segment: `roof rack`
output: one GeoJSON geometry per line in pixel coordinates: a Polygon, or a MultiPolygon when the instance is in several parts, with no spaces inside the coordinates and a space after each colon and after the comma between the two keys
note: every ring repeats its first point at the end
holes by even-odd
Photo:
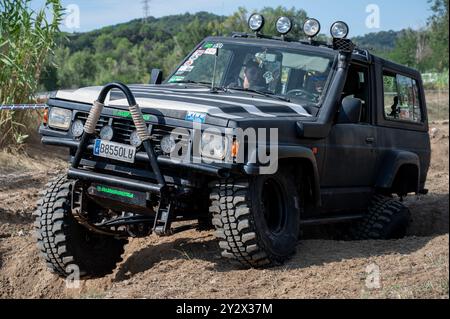
{"type": "Polygon", "coordinates": [[[351,51],[355,54],[363,57],[367,60],[371,59],[370,58],[370,54],[368,50],[359,48],[354,45],[351,40],[347,39],[339,39],[338,41],[334,41],[331,44],[323,41],[317,41],[312,39],[304,40],[297,40],[292,38],[284,37],[270,36],[259,34],[248,33],[242,32],[232,32],[231,37],[236,38],[243,38],[264,39],[284,41],[288,42],[292,42],[319,47],[323,47],[335,50],[340,50],[351,51]]]}

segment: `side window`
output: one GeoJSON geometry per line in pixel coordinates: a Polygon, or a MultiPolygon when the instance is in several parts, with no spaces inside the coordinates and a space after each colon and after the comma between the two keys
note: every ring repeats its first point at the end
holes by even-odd
{"type": "Polygon", "coordinates": [[[386,119],[417,123],[422,123],[422,111],[420,101],[417,81],[408,77],[402,75],[384,72],[383,77],[384,99],[384,114],[386,119]]]}
{"type": "Polygon", "coordinates": [[[362,103],[362,112],[360,120],[360,123],[366,123],[370,124],[371,120],[370,111],[370,94],[369,71],[368,69],[369,68],[357,65],[352,65],[349,70],[346,83],[343,92],[342,98],[348,97],[352,97],[360,99],[362,103]]]}

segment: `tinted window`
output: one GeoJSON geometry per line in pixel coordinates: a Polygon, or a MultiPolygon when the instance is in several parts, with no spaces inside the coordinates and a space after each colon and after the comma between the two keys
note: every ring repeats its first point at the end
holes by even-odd
{"type": "Polygon", "coordinates": [[[384,96],[384,111],[386,119],[418,123],[422,122],[422,114],[417,81],[411,78],[401,75],[385,72],[383,76],[384,96]]]}

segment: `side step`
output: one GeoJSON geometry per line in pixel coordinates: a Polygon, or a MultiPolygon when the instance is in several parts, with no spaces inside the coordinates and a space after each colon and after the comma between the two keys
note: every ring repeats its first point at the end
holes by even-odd
{"type": "Polygon", "coordinates": [[[330,224],[341,223],[359,220],[363,218],[365,216],[362,214],[359,214],[355,215],[332,216],[314,219],[305,219],[300,221],[301,226],[310,226],[321,225],[330,224]]]}

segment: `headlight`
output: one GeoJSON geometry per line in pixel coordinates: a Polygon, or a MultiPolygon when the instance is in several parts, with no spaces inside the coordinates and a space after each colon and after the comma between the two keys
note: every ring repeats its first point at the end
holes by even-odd
{"type": "Polygon", "coordinates": [[[280,34],[285,35],[290,32],[292,28],[292,24],[291,20],[287,17],[280,17],[277,21],[276,26],[277,30],[280,34]]]}
{"type": "Polygon", "coordinates": [[[348,25],[344,22],[340,21],[336,21],[332,26],[330,30],[330,32],[333,38],[343,39],[347,37],[349,33],[349,29],[348,25]]]}
{"type": "Polygon", "coordinates": [[[68,131],[70,127],[72,116],[72,111],[70,110],[59,108],[54,107],[50,109],[48,119],[48,125],[53,128],[68,131]]]}
{"type": "Polygon", "coordinates": [[[114,133],[114,132],[111,126],[107,125],[103,127],[100,132],[100,137],[102,140],[111,141],[113,137],[114,133]]]}
{"type": "Polygon", "coordinates": [[[229,146],[229,142],[227,138],[221,135],[214,134],[205,132],[202,136],[201,147],[201,152],[202,156],[214,159],[222,160],[225,159],[229,146]]]}
{"type": "Polygon", "coordinates": [[[248,21],[249,28],[253,31],[256,32],[260,31],[263,28],[264,24],[264,18],[262,15],[258,14],[255,14],[251,15],[248,21]]]}
{"type": "Polygon", "coordinates": [[[79,137],[83,134],[84,130],[84,125],[82,121],[81,120],[77,120],[73,122],[72,125],[71,131],[73,136],[75,137],[79,137]]]}
{"type": "Polygon", "coordinates": [[[130,136],[130,144],[133,146],[138,147],[140,146],[142,142],[138,134],[137,130],[136,130],[132,132],[130,136]]]}
{"type": "Polygon", "coordinates": [[[321,26],[318,20],[310,18],[306,20],[303,27],[303,30],[306,35],[311,38],[315,37],[320,32],[321,28],[321,26]]]}

